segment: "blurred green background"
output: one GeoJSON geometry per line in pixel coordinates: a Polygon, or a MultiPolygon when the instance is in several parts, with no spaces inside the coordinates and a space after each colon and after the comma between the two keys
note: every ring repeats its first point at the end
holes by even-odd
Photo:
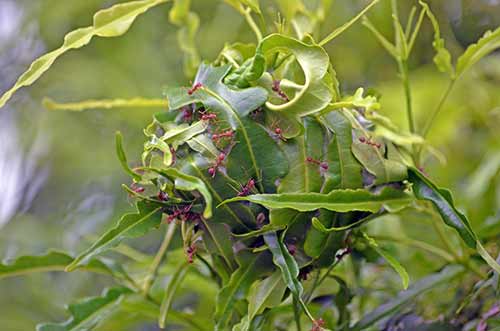
{"type": "MultiPolygon", "coordinates": [[[[138,159],[142,148],[142,129],[148,122],[154,109],[95,110],[79,113],[49,112],[41,106],[42,97],[48,96],[58,101],[75,101],[93,98],[161,97],[164,86],[190,83],[182,72],[182,55],[176,41],[176,27],[168,22],[168,5],[163,5],[140,17],[124,37],[93,40],[87,47],[64,55],[34,86],[22,90],[0,113],[0,258],[9,258],[26,254],[40,254],[51,248],[76,252],[89,243],[93,235],[112,224],[120,214],[132,208],[119,185],[129,180],[122,172],[114,152],[114,132],[120,130],[125,135],[128,158],[138,159]]],[[[430,141],[442,157],[430,159],[425,170],[441,185],[452,189],[461,209],[468,213],[476,230],[486,239],[492,239],[488,248],[495,253],[500,225],[500,56],[498,52],[483,60],[460,81],[444,108],[430,135],[430,141]]],[[[118,2],[109,0],[0,0],[0,91],[5,91],[36,57],[59,46],[65,34],[73,29],[91,24],[94,12],[118,2]]],[[[83,274],[50,273],[0,280],[0,331],[33,330],[37,322],[63,320],[66,316],[63,304],[83,296],[98,294],[109,282],[108,278],[83,274]]],[[[345,94],[353,93],[360,85],[381,95],[382,113],[391,116],[401,127],[406,128],[403,92],[393,61],[384,51],[366,28],[358,24],[327,46],[345,94]]],[[[438,18],[448,48],[456,56],[485,32],[500,25],[500,0],[435,0],[428,2],[438,18]]],[[[203,59],[214,60],[226,42],[239,41],[252,42],[253,36],[240,15],[220,0],[195,0],[192,7],[202,19],[197,41],[203,59]]],[[[438,101],[446,86],[447,80],[433,65],[432,28],[426,21],[410,63],[415,108],[420,125],[438,101]]],[[[386,231],[434,241],[425,220],[402,216],[380,224],[386,231]]],[[[336,0],[322,29],[324,35],[357,13],[368,1],[336,0]]],[[[421,253],[400,253],[414,280],[436,267],[432,260],[425,262],[421,253]]],[[[388,1],[383,1],[368,14],[386,36],[391,36],[392,24],[388,1]]],[[[154,252],[158,244],[158,234],[154,233],[131,244],[145,253],[154,252]]],[[[262,6],[269,22],[277,17],[276,9],[264,0],[262,6]]],[[[399,1],[404,22],[414,0],[399,1]]],[[[157,330],[156,325],[137,325],[136,330],[157,330]]]]}

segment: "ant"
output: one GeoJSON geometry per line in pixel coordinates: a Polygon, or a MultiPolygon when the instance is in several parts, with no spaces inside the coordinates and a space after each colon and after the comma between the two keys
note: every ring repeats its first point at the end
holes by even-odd
{"type": "Polygon", "coordinates": [[[321,331],[324,329],[322,328],[325,324],[324,320],[321,318],[318,319],[313,321],[313,325],[311,331],[321,331]]]}
{"type": "Polygon", "coordinates": [[[199,89],[203,87],[203,84],[198,82],[198,83],[195,84],[192,88],[188,89],[187,93],[191,96],[194,93],[199,89]]]}
{"type": "Polygon", "coordinates": [[[381,148],[381,143],[372,142],[371,140],[366,138],[362,136],[363,137],[359,137],[359,141],[362,143],[365,143],[369,145],[373,146],[377,148],[381,148]]]}
{"type": "Polygon", "coordinates": [[[223,132],[216,134],[218,133],[213,134],[212,136],[212,140],[216,142],[223,138],[233,138],[234,136],[234,131],[232,130],[228,130],[223,132]]]}
{"type": "Polygon", "coordinates": [[[237,194],[237,196],[241,197],[250,195],[255,188],[255,180],[251,178],[250,178],[247,183],[243,186],[244,185],[240,185],[241,187],[240,191],[237,194]]]}
{"type": "Polygon", "coordinates": [[[160,190],[157,195],[158,200],[163,201],[167,201],[169,198],[168,194],[165,192],[160,190]]]}
{"type": "Polygon", "coordinates": [[[194,261],[194,256],[196,253],[196,246],[193,244],[186,248],[187,259],[188,263],[192,264],[194,261]]]}
{"type": "Polygon", "coordinates": [[[282,89],[281,90],[280,83],[282,81],[278,80],[274,80],[272,86],[272,90],[278,94],[284,101],[288,102],[290,101],[288,97],[282,89]]]}
{"type": "Polygon", "coordinates": [[[167,222],[170,223],[176,219],[176,218],[180,218],[183,221],[194,219],[193,218],[191,211],[192,205],[188,205],[180,209],[176,209],[172,214],[168,215],[167,222]]]}
{"type": "Polygon", "coordinates": [[[307,157],[305,161],[311,164],[317,165],[320,167],[320,171],[323,172],[328,170],[329,168],[329,167],[328,163],[323,161],[317,160],[311,157],[307,157]]]}
{"type": "Polygon", "coordinates": [[[216,162],[214,166],[209,168],[208,171],[209,175],[213,178],[215,178],[216,172],[219,166],[221,166],[226,157],[226,154],[221,152],[217,158],[216,162]]]}
{"type": "Polygon", "coordinates": [[[137,186],[137,184],[136,183],[132,183],[131,187],[132,191],[134,191],[136,193],[142,193],[146,190],[145,189],[144,187],[137,186]]]}
{"type": "Polygon", "coordinates": [[[204,113],[203,115],[202,113],[201,120],[205,121],[209,121],[214,120],[217,118],[217,115],[213,113],[204,113]]]}

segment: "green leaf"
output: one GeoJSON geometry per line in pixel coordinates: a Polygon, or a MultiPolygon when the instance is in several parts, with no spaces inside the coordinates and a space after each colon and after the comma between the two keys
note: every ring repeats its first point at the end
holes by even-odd
{"type": "Polygon", "coordinates": [[[384,157],[385,151],[385,145],[382,141],[377,142],[375,138],[371,138],[357,130],[354,133],[354,138],[352,146],[352,151],[357,160],[365,167],[368,172],[375,176],[374,185],[401,181],[407,178],[407,168],[403,163],[391,159],[387,159],[384,157]],[[381,144],[380,148],[366,143],[368,139],[381,144]],[[365,140],[365,142],[361,142],[360,138],[365,140]]]}
{"type": "Polygon", "coordinates": [[[246,298],[249,290],[254,281],[261,277],[262,273],[269,268],[268,263],[268,254],[264,253],[260,253],[259,255],[252,254],[249,256],[245,256],[239,267],[232,275],[227,285],[222,288],[217,295],[217,299],[215,315],[216,324],[215,331],[222,331],[226,329],[231,316],[235,309],[235,304],[240,300],[246,298]]]}
{"type": "Polygon", "coordinates": [[[168,89],[167,94],[171,109],[176,109],[188,104],[199,102],[212,112],[217,114],[218,120],[227,123],[231,129],[236,131],[235,139],[237,143],[232,149],[227,158],[226,164],[228,175],[244,184],[251,178],[256,179],[257,186],[262,190],[273,190],[275,180],[285,175],[288,170],[288,166],[284,154],[264,128],[247,117],[251,111],[255,110],[263,104],[267,98],[267,93],[263,88],[255,87],[238,90],[227,87],[222,81],[229,71],[230,66],[217,67],[201,64],[194,84],[200,83],[204,86],[191,95],[187,94],[188,88],[168,89]]]}
{"type": "Polygon", "coordinates": [[[287,287],[283,280],[280,272],[274,272],[272,275],[262,280],[255,283],[251,288],[248,297],[249,304],[248,307],[248,314],[252,320],[257,315],[263,313],[266,308],[270,308],[278,306],[280,304],[287,287]]]}
{"type": "Polygon", "coordinates": [[[197,190],[201,194],[205,200],[205,207],[203,215],[206,218],[212,218],[212,196],[210,192],[205,184],[200,178],[189,175],[182,172],[175,168],[160,169],[154,168],[144,168],[144,170],[149,170],[154,172],[165,177],[173,180],[175,188],[182,191],[193,191],[197,190]]]}
{"type": "Polygon", "coordinates": [[[464,73],[464,72],[481,59],[500,47],[500,27],[493,31],[488,31],[474,44],[470,45],[462,55],[458,58],[456,68],[456,75],[457,77],[464,73]]]}
{"type": "Polygon", "coordinates": [[[36,331],[85,331],[92,330],[109,317],[118,307],[121,301],[125,295],[132,293],[130,289],[121,287],[123,288],[114,288],[106,290],[103,292],[102,296],[87,298],[68,306],[68,309],[72,316],[68,321],[58,324],[41,324],[37,326],[36,331]]]}
{"type": "Polygon", "coordinates": [[[195,74],[200,62],[200,57],[196,45],[196,37],[200,24],[198,15],[190,10],[191,0],[174,0],[174,4],[169,13],[169,19],[171,23],[179,27],[177,34],[177,38],[180,48],[184,55],[184,71],[187,77],[191,77],[195,74]]]}
{"type": "Polygon", "coordinates": [[[325,175],[325,183],[322,192],[327,193],[335,189],[353,189],[362,187],[362,169],[351,151],[352,139],[352,128],[349,120],[339,112],[332,112],[323,117],[323,122],[334,134],[332,141],[328,144],[327,156],[329,168],[325,175]]]}
{"type": "Polygon", "coordinates": [[[48,110],[81,111],[92,109],[137,108],[168,108],[168,102],[163,99],[149,99],[143,98],[121,99],[86,100],[85,101],[70,103],[58,103],[49,98],[44,98],[43,102],[43,106],[48,110]]]}
{"type": "Polygon", "coordinates": [[[165,290],[164,296],[161,305],[160,309],[159,322],[159,327],[163,330],[166,326],[169,315],[168,315],[171,307],[173,298],[178,288],[182,282],[188,270],[189,264],[183,262],[179,267],[173,274],[165,290]]]}
{"type": "Polygon", "coordinates": [[[341,34],[366,14],[373,6],[379,2],[379,0],[374,0],[368,5],[354,17],[350,20],[338,28],[337,28],[324,38],[324,39],[318,44],[322,46],[334,39],[341,34]]]}
{"type": "Polygon", "coordinates": [[[380,247],[376,241],[365,233],[363,233],[364,238],[366,239],[370,247],[371,247],[390,264],[393,269],[398,273],[401,279],[403,285],[403,289],[407,290],[409,283],[409,276],[405,268],[401,265],[399,261],[388,252],[380,247]]]}
{"type": "Polygon", "coordinates": [[[193,123],[190,125],[186,124],[174,125],[162,125],[166,130],[165,134],[160,138],[167,143],[174,146],[175,150],[180,145],[184,143],[197,135],[203,133],[207,129],[208,125],[207,121],[198,121],[193,123]]]}
{"type": "Polygon", "coordinates": [[[427,178],[418,170],[414,168],[409,168],[409,180],[413,185],[413,190],[415,195],[418,199],[431,201],[441,216],[445,224],[455,229],[466,244],[477,251],[489,266],[500,274],[500,266],[488,253],[484,248],[478,238],[465,215],[458,211],[454,205],[451,193],[447,190],[439,188],[427,178]]]}
{"type": "Polygon", "coordinates": [[[249,87],[251,82],[258,80],[264,72],[266,67],[266,60],[262,52],[260,46],[256,51],[254,57],[247,60],[238,68],[233,72],[228,75],[225,79],[226,84],[235,86],[239,88],[244,88],[249,87]]]}
{"type": "Polygon", "coordinates": [[[324,49],[317,45],[310,45],[289,37],[278,34],[273,34],[264,38],[259,46],[267,58],[272,57],[277,52],[284,52],[293,55],[303,71],[304,80],[304,84],[298,84],[298,91],[286,102],[282,104],[274,104],[269,101],[265,104],[271,111],[286,111],[288,115],[303,116],[314,113],[326,107],[331,101],[333,97],[333,87],[324,82],[330,79],[328,72],[329,66],[329,59],[328,55],[324,49]]]}
{"type": "Polygon", "coordinates": [[[303,292],[303,288],[302,285],[298,279],[299,272],[299,268],[297,263],[293,257],[289,252],[285,244],[280,240],[275,232],[264,234],[264,239],[269,249],[273,255],[273,263],[280,269],[283,280],[292,293],[295,298],[300,299],[303,292]]]}
{"type": "Polygon", "coordinates": [[[437,54],[434,56],[433,60],[439,70],[440,71],[449,74],[452,79],[455,75],[455,71],[451,62],[451,56],[449,52],[445,47],[444,40],[441,36],[440,32],[439,23],[427,4],[421,1],[420,0],[420,4],[431,22],[434,29],[434,37],[433,46],[437,54]]]}
{"type": "Polygon", "coordinates": [[[0,99],[0,109],[7,102],[18,89],[33,84],[45,72],[50,68],[57,58],[72,49],[80,48],[88,44],[94,36],[105,37],[115,37],[120,36],[127,32],[130,27],[137,17],[151,8],[167,1],[168,0],[140,0],[115,5],[107,9],[101,10],[94,15],[92,26],[75,30],[65,36],[63,45],[59,48],[51,52],[46,54],[34,61],[26,72],[21,75],[13,87],[4,93],[0,99]]]}
{"type": "MultiPolygon", "coordinates": [[[[21,256],[12,261],[7,264],[0,264],[0,278],[5,278],[25,275],[33,273],[42,272],[64,271],[66,266],[70,264],[73,260],[73,257],[65,253],[56,251],[50,251],[43,255],[29,256],[21,256]]],[[[81,266],[79,270],[88,271],[116,276],[120,278],[124,276],[116,272],[115,268],[100,260],[93,259],[86,264],[81,266]]]]}
{"type": "Polygon", "coordinates": [[[362,211],[377,212],[386,204],[406,205],[412,200],[410,196],[404,192],[390,187],[385,187],[377,193],[373,193],[369,191],[361,189],[355,190],[348,189],[334,190],[327,194],[313,193],[295,193],[273,194],[257,194],[244,197],[237,197],[224,201],[224,204],[239,201],[249,201],[271,209],[276,208],[289,208],[303,212],[308,211],[313,211],[321,208],[337,212],[362,211]]]}
{"type": "Polygon", "coordinates": [[[313,118],[307,117],[302,119],[304,130],[304,134],[288,141],[283,147],[290,166],[288,174],[282,179],[278,188],[278,193],[320,192],[323,180],[320,174],[319,165],[311,164],[306,161],[307,157],[311,157],[317,160],[321,158],[323,154],[324,135],[324,131],[320,124],[313,118]]]}
{"type": "Polygon", "coordinates": [[[70,264],[66,267],[66,271],[72,271],[88,261],[93,257],[117,245],[123,240],[127,238],[135,238],[143,236],[152,228],[160,226],[162,212],[159,206],[144,201],[137,203],[137,212],[124,215],[120,220],[117,225],[109,230],[96,241],[93,245],[83,252],[70,264]]]}
{"type": "Polygon", "coordinates": [[[117,131],[115,135],[116,154],[117,154],[119,160],[121,165],[125,172],[129,174],[134,180],[140,181],[142,177],[137,173],[135,172],[129,167],[126,155],[123,148],[123,137],[121,133],[122,132],[117,131]]]}
{"type": "Polygon", "coordinates": [[[438,286],[449,283],[463,274],[464,270],[463,267],[454,265],[452,266],[448,266],[438,273],[426,277],[416,282],[405,291],[400,292],[397,297],[381,305],[361,318],[350,330],[355,331],[359,331],[373,326],[377,322],[387,316],[389,316],[400,310],[407,304],[413,301],[418,296],[438,286]]]}
{"type": "Polygon", "coordinates": [[[253,284],[248,294],[248,314],[244,317],[240,323],[233,328],[233,331],[249,331],[253,319],[258,315],[263,313],[266,308],[272,308],[278,306],[281,302],[287,288],[287,287],[282,278],[281,272],[277,271],[270,276],[253,284]]]}

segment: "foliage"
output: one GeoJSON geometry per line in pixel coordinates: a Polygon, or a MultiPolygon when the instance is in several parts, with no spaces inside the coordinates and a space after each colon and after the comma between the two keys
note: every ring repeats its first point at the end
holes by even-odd
{"type": "MultiPolygon", "coordinates": [[[[311,330],[362,330],[376,327],[377,323],[387,317],[397,317],[406,304],[422,293],[447,283],[468,272],[489,279],[498,278],[500,267],[487,251],[466,216],[456,207],[449,191],[438,187],[422,170],[431,149],[424,139],[457,79],[474,64],[500,46],[498,29],[487,33],[459,57],[454,67],[439,30],[439,24],[427,4],[421,2],[421,11],[413,28],[415,8],[405,30],[399,19],[396,1],[392,1],[394,44],[387,40],[371,21],[364,17],[364,24],[396,61],[404,88],[409,132],[400,129],[379,112],[381,104],[375,95],[366,94],[361,87],[352,95],[341,94],[337,77],[325,45],[345,31],[380,1],[373,1],[351,20],[319,40],[315,33],[331,3],[319,0],[317,8],[310,8],[300,1],[277,1],[280,9],[291,22],[278,22],[276,31],[261,32],[265,18],[259,1],[226,1],[244,17],[257,38],[257,44],[228,44],[213,63],[201,62],[195,38],[200,22],[189,1],[175,0],[169,16],[170,22],[179,27],[178,42],[184,56],[184,71],[193,81],[190,87],[167,87],[164,99],[111,99],[62,104],[47,99],[43,104],[51,110],[83,110],[93,108],[138,107],[169,107],[153,115],[153,121],[144,130],[144,147],[139,166],[131,167],[123,147],[122,134],[116,134],[116,151],[122,167],[131,178],[132,184],[123,186],[137,207],[137,211],[125,215],[75,259],[65,253],[51,252],[43,256],[24,256],[8,264],[0,264],[0,278],[40,271],[85,270],[110,275],[120,286],[105,291],[102,296],[85,299],[69,306],[72,318],[63,324],[40,324],[38,330],[89,330],[103,327],[115,317],[132,312],[165,328],[177,323],[189,330],[264,330],[313,328],[311,330]],[[405,213],[418,217],[436,212],[444,224],[454,229],[468,247],[460,254],[454,251],[436,218],[432,222],[450,253],[429,244],[412,241],[414,245],[445,256],[448,265],[410,285],[409,273],[377,236],[368,235],[369,225],[405,213]],[[451,84],[421,132],[414,121],[408,62],[425,16],[429,19],[434,29],[435,62],[439,70],[448,73],[451,84]],[[366,295],[353,292],[346,281],[353,273],[355,278],[372,263],[377,264],[378,255],[400,276],[405,292],[358,319],[349,309],[354,296],[362,303],[366,295]],[[123,241],[144,236],[155,229],[161,229],[162,222],[169,224],[164,240],[148,267],[134,268],[130,276],[119,260],[111,262],[98,256],[117,248],[123,241]],[[212,320],[201,322],[185,311],[207,311],[212,320]],[[185,305],[188,293],[200,297],[185,305]],[[337,314],[329,315],[324,306],[336,309],[337,314]],[[346,270],[346,258],[351,262],[353,270],[346,270]],[[262,25],[254,22],[254,15],[262,19],[262,25]],[[326,282],[334,282],[337,286],[323,286],[326,282]],[[477,253],[482,259],[470,258],[477,253]]],[[[62,47],[39,58],[0,99],[0,106],[4,105],[19,88],[33,84],[66,51],[85,46],[94,36],[111,37],[124,35],[138,16],[167,0],[142,0],[120,4],[98,12],[91,27],[76,30],[67,35],[62,47]]]]}

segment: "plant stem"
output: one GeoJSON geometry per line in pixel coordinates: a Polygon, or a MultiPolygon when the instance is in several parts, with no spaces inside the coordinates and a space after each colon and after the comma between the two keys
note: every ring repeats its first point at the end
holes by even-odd
{"type": "Polygon", "coordinates": [[[144,295],[148,295],[151,287],[155,279],[160,265],[164,257],[170,243],[175,232],[176,227],[176,223],[172,221],[169,225],[162,243],[149,269],[149,271],[144,281],[142,291],[144,295]]]}
{"type": "Polygon", "coordinates": [[[256,36],[258,42],[260,42],[262,39],[263,38],[262,33],[254,20],[251,14],[251,8],[247,8],[242,10],[242,13],[250,27],[252,29],[256,36]]]}
{"type": "Polygon", "coordinates": [[[378,241],[388,241],[398,243],[409,246],[412,246],[429,252],[435,255],[439,256],[448,262],[454,262],[454,256],[442,249],[425,242],[402,236],[403,237],[383,236],[371,236],[378,241]]]}
{"type": "Polygon", "coordinates": [[[301,331],[300,312],[299,306],[298,299],[294,297],[293,300],[294,318],[296,325],[297,331],[301,331]]]}
{"type": "Polygon", "coordinates": [[[449,83],[437,106],[436,107],[433,112],[428,119],[426,123],[422,132],[422,137],[425,138],[428,133],[433,125],[436,118],[440,112],[444,104],[452,90],[456,81],[455,79],[451,79],[449,83]]]}
{"type": "Polygon", "coordinates": [[[415,126],[412,105],[412,100],[410,84],[409,80],[407,60],[402,58],[398,63],[405,94],[406,106],[408,122],[409,129],[411,133],[415,133],[415,126]]]}

